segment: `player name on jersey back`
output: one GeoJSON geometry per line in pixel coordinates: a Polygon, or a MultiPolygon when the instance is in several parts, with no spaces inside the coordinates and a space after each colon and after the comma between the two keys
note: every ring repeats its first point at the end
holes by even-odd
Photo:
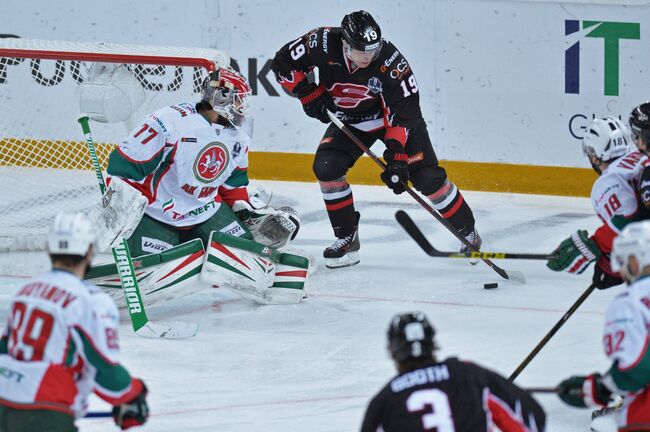
{"type": "Polygon", "coordinates": [[[432,366],[410,372],[400,376],[391,381],[390,387],[392,391],[396,393],[405,390],[409,389],[415,386],[449,380],[450,376],[449,371],[446,365],[442,364],[440,365],[432,366]]]}

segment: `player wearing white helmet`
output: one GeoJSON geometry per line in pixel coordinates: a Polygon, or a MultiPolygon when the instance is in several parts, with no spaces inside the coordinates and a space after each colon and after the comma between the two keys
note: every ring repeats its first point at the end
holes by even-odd
{"type": "MultiPolygon", "coordinates": [[[[174,261],[170,268],[158,268],[161,277],[153,277],[146,271],[147,281],[141,289],[146,300],[151,293],[171,293],[171,286],[198,286],[193,277],[201,273],[202,280],[213,285],[233,288],[263,302],[299,302],[303,297],[306,278],[305,256],[288,260],[299,267],[281,268],[278,255],[273,262],[259,255],[266,245],[273,248],[282,247],[296,236],[299,228],[299,216],[289,207],[274,208],[250,196],[248,190],[248,154],[251,144],[252,120],[246,117],[251,95],[250,85],[240,73],[228,67],[220,67],[205,79],[202,89],[202,100],[196,104],[182,103],[160,109],[150,114],[119,145],[110,155],[107,170],[112,179],[98,219],[104,226],[101,246],[113,245],[124,236],[134,257],[164,253],[155,263],[174,261]],[[199,238],[203,246],[186,248],[179,250],[178,246],[199,238]],[[134,217],[139,200],[145,200],[143,212],[134,217]],[[104,224],[103,220],[122,221],[128,219],[128,223],[104,224]],[[231,243],[234,237],[253,241],[231,243]],[[247,257],[240,256],[241,247],[246,248],[247,257]]],[[[118,297],[124,295],[117,285],[106,282],[100,285],[112,289],[118,297]]],[[[108,273],[97,270],[91,277],[108,273]]]]}
{"type": "Polygon", "coordinates": [[[582,140],[582,150],[599,176],[592,188],[591,199],[594,210],[603,223],[590,237],[586,230],[579,230],[563,241],[554,252],[555,258],[548,261],[547,266],[552,270],[579,274],[585,271],[591,262],[596,262],[592,281],[600,290],[623,283],[620,277],[611,269],[609,258],[613,240],[628,223],[645,218],[645,210],[641,204],[638,191],[644,166],[649,163],[648,158],[632,146],[629,130],[619,119],[610,116],[594,119],[585,129],[585,134],[582,140]]]}
{"type": "Polygon", "coordinates": [[[612,256],[612,269],[620,272],[629,285],[627,289],[614,298],[606,311],[603,341],[604,352],[613,363],[604,375],[596,373],[586,376],[573,376],[559,384],[559,396],[566,403],[577,407],[606,406],[614,393],[623,396],[623,405],[617,415],[618,431],[650,431],[650,235],[650,221],[629,224],[614,241],[612,256]]]}
{"type": "Polygon", "coordinates": [[[114,406],[113,415],[116,422],[122,429],[143,424],[149,415],[146,400],[147,389],[142,380],[132,378],[119,361],[118,325],[119,315],[115,303],[102,290],[82,280],[94,253],[95,233],[90,221],[83,213],[63,213],[56,216],[48,237],[47,245],[53,269],[30,281],[20,289],[11,301],[8,319],[0,341],[0,432],[76,431],[74,420],[85,415],[87,398],[92,392],[114,406]]]}

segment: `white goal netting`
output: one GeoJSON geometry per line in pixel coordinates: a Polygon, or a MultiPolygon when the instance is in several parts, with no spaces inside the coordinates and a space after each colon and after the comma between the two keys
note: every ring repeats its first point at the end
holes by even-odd
{"type": "Polygon", "coordinates": [[[98,201],[100,195],[81,128],[77,121],[81,113],[89,113],[94,138],[100,162],[105,170],[108,154],[146,114],[164,106],[182,102],[198,102],[201,84],[209,72],[219,66],[229,64],[230,58],[221,51],[208,49],[142,46],[102,43],[83,43],[18,39],[0,39],[0,251],[33,250],[42,249],[49,223],[57,211],[86,210],[98,201]]]}

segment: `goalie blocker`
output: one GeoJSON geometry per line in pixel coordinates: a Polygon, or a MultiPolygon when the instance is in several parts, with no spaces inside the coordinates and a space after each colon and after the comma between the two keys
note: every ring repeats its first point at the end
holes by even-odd
{"type": "MultiPolygon", "coordinates": [[[[288,304],[301,302],[305,295],[305,286],[308,275],[310,260],[299,253],[283,252],[256,242],[214,231],[210,236],[208,247],[204,249],[202,240],[196,239],[179,245],[157,254],[146,255],[133,260],[136,276],[144,304],[152,304],[197,292],[208,284],[231,289],[261,304],[288,304]]],[[[109,293],[120,307],[138,308],[139,304],[127,287],[123,290],[115,263],[92,267],[85,278],[109,293]]]]}

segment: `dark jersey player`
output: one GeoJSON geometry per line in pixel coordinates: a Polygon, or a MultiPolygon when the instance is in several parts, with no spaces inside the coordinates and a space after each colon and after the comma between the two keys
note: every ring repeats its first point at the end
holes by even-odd
{"type": "MultiPolygon", "coordinates": [[[[283,46],[275,55],[272,67],[278,81],[287,91],[299,98],[307,115],[329,124],[328,110],[335,112],[339,119],[352,126],[352,130],[363,143],[370,147],[377,139],[383,141],[387,148],[383,155],[388,166],[380,178],[397,194],[404,192],[402,182],[410,179],[416,189],[428,197],[439,212],[466,238],[477,248],[482,244],[476,231],[472,212],[457,188],[447,177],[445,170],[439,166],[420,110],[418,85],[408,62],[391,42],[382,39],[380,28],[370,14],[364,11],[357,11],[345,16],[340,27],[327,27],[317,28],[283,46]],[[318,69],[319,83],[312,82],[308,77],[314,68],[318,69]]],[[[358,235],[359,213],[355,211],[352,192],[346,180],[346,173],[363,153],[335,124],[330,124],[320,142],[314,159],[313,170],[319,182],[332,227],[337,240],[323,252],[329,267],[334,268],[357,264],[360,245],[358,235]]]]}
{"type": "Polygon", "coordinates": [[[503,432],[541,432],[545,430],[545,413],[537,402],[528,394],[498,374],[471,363],[463,362],[455,358],[438,361],[435,356],[434,329],[421,312],[394,316],[388,330],[388,348],[399,372],[370,402],[361,428],[361,432],[426,431],[449,432],[471,432],[492,431],[495,425],[503,432]]]}

